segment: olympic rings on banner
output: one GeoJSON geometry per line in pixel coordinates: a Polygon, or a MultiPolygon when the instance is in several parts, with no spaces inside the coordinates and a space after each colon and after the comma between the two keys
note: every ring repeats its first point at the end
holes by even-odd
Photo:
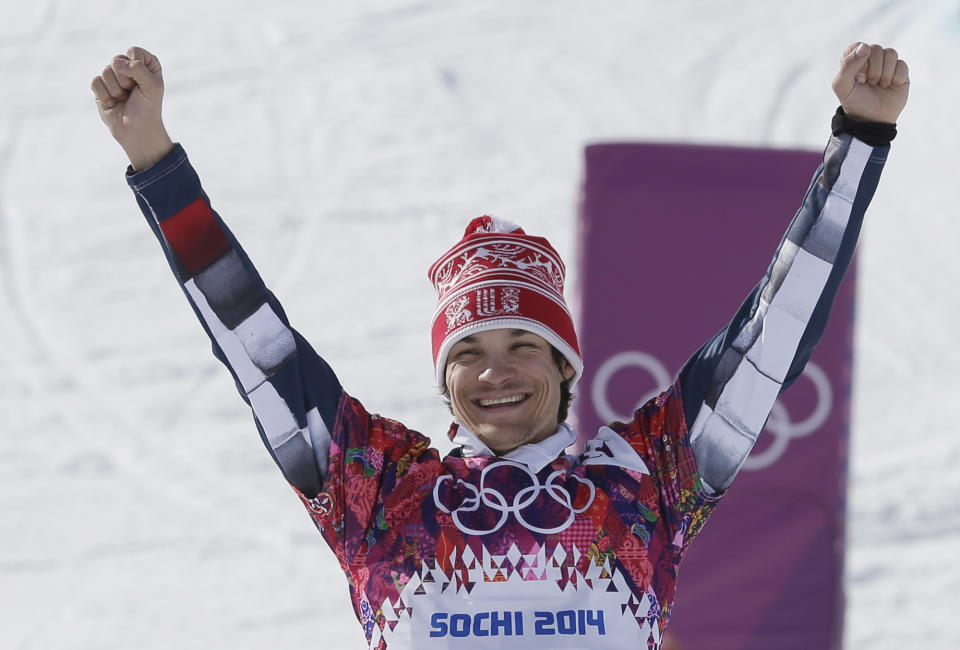
{"type": "Polygon", "coordinates": [[[634,350],[617,353],[604,362],[597,371],[591,387],[591,396],[594,407],[601,420],[606,423],[617,421],[629,422],[632,418],[632,414],[651,398],[656,396],[672,384],[672,379],[670,374],[662,363],[656,357],[644,352],[634,350]],[[637,366],[647,371],[652,376],[654,388],[639,399],[636,405],[626,417],[622,416],[616,413],[607,398],[609,383],[614,374],[623,369],[637,366]]]}
{"type": "Polygon", "coordinates": [[[775,437],[773,443],[761,452],[751,453],[745,461],[743,468],[749,470],[760,470],[770,466],[783,456],[791,439],[807,436],[818,430],[826,421],[830,414],[833,404],[833,395],[829,378],[825,372],[812,361],[808,361],[801,376],[810,380],[815,389],[817,397],[813,412],[805,419],[796,423],[792,422],[788,410],[780,399],[775,402],[764,429],[775,437]]]}
{"type": "MultiPolygon", "coordinates": [[[[598,370],[591,385],[591,397],[594,408],[603,422],[628,421],[633,418],[633,412],[672,384],[672,376],[661,361],[648,353],[632,350],[617,353],[605,361],[598,370]],[[642,395],[630,413],[620,413],[609,403],[608,394],[612,377],[618,372],[627,368],[639,368],[646,371],[653,381],[654,388],[642,395]]],[[[751,453],[742,467],[747,470],[759,470],[769,467],[782,457],[792,439],[807,436],[819,429],[827,421],[833,405],[833,395],[830,380],[826,373],[814,362],[808,361],[802,376],[811,382],[816,392],[816,403],[812,413],[806,418],[798,422],[793,422],[785,405],[778,399],[774,404],[764,430],[773,435],[773,440],[763,451],[751,453]]]]}

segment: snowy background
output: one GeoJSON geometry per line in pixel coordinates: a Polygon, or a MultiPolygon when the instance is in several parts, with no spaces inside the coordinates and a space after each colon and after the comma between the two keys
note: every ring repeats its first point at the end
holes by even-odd
{"type": "Polygon", "coordinates": [[[186,147],[212,199],[284,304],[291,321],[330,361],[347,389],[375,410],[438,437],[450,418],[433,392],[427,330],[434,297],[424,276],[429,263],[459,237],[468,218],[487,212],[519,220],[531,233],[547,234],[570,263],[570,287],[576,283],[574,228],[584,144],[601,141],[673,141],[822,149],[836,102],[829,87],[842,48],[858,39],[895,46],[911,66],[912,94],[861,241],[849,527],[847,649],[960,648],[955,595],[960,589],[960,433],[960,347],[955,344],[960,301],[955,245],[960,235],[960,186],[954,152],[960,149],[960,4],[956,0],[756,2],[301,1],[0,0],[0,342],[0,648],[364,648],[337,563],[266,454],[227,372],[219,366],[122,179],[126,160],[97,117],[88,82],[116,54],[137,43],[159,54],[165,70],[167,130],[186,147]]]}

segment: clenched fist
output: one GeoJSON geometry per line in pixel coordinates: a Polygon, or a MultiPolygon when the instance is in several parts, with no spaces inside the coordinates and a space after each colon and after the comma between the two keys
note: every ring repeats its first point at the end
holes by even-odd
{"type": "Polygon", "coordinates": [[[113,136],[125,151],[134,169],[141,170],[157,162],[171,150],[173,145],[162,123],[161,108],[164,87],[160,62],[156,56],[139,47],[131,47],[125,55],[119,55],[91,82],[91,88],[95,96],[100,116],[113,136]]]}
{"type": "Polygon", "coordinates": [[[858,42],[847,47],[841,58],[841,67],[833,81],[832,87],[840,101],[845,113],[853,119],[875,122],[895,123],[906,103],[909,89],[909,72],[906,62],[901,60],[894,49],[858,42]]]}

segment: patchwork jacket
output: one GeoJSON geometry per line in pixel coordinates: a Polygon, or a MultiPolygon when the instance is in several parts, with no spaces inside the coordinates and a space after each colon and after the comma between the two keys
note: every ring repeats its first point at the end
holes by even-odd
{"type": "Polygon", "coordinates": [[[157,165],[126,177],[189,301],[252,411],[263,442],[336,556],[348,580],[353,605],[371,648],[657,648],[669,619],[681,558],[753,446],[779,393],[799,375],[823,331],[832,302],[853,252],[863,215],[875,189],[888,147],[872,147],[846,134],[830,139],[823,160],[767,271],[728,324],[692,356],[673,386],[638,410],[631,421],[602,427],[581,455],[563,454],[576,435],[565,425],[545,441],[496,457],[469,431],[455,423],[448,434],[462,446],[443,458],[426,437],[393,420],[370,413],[342,389],[334,373],[288,322],[281,307],[212,206],[180,145],[157,165]]]}

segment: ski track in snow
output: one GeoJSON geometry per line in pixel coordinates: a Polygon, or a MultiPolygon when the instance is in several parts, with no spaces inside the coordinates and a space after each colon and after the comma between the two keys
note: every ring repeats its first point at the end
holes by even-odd
{"type": "Polygon", "coordinates": [[[0,648],[258,648],[321,642],[329,647],[364,648],[339,568],[261,445],[247,409],[210,350],[122,179],[123,155],[98,120],[87,86],[113,55],[136,43],[156,50],[165,66],[167,129],[185,145],[212,199],[300,330],[367,406],[441,438],[449,418],[431,387],[427,326],[433,306],[425,269],[460,234],[467,218],[486,212],[516,219],[530,232],[547,234],[569,263],[569,287],[576,286],[574,226],[582,149],[589,142],[646,140],[822,148],[835,102],[829,88],[840,49],[857,39],[894,45],[910,63],[914,89],[862,237],[848,521],[846,648],[960,647],[951,595],[960,589],[960,567],[948,559],[960,545],[960,442],[956,433],[959,353],[952,339],[960,309],[954,248],[960,234],[956,172],[960,6],[953,0],[778,4],[755,1],[574,3],[455,3],[370,0],[341,5],[300,2],[76,2],[0,3],[0,61],[10,88],[0,109],[0,335],[6,347],[0,366],[7,380],[0,397],[0,648]]]}

